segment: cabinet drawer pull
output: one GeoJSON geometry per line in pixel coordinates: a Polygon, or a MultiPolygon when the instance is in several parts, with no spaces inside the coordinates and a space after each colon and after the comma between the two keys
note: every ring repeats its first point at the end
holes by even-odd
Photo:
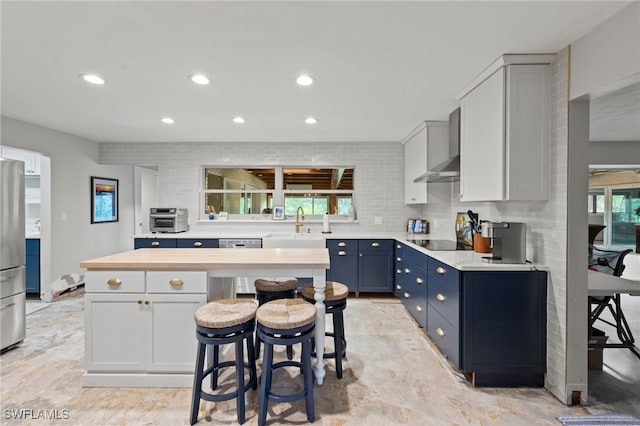
{"type": "Polygon", "coordinates": [[[436,270],[437,273],[441,275],[443,275],[446,271],[445,269],[441,267],[437,267],[436,270]]]}
{"type": "Polygon", "coordinates": [[[417,279],[415,280],[417,284],[422,284],[423,282],[423,280],[422,279],[418,277],[419,278],[415,278],[417,279]]]}
{"type": "Polygon", "coordinates": [[[379,247],[380,245],[380,243],[376,242],[374,242],[370,245],[373,247],[379,247]]]}
{"type": "Polygon", "coordinates": [[[402,258],[401,257],[397,257],[396,260],[397,262],[401,262],[402,260],[402,258]]]}
{"type": "Polygon", "coordinates": [[[338,247],[346,247],[346,243],[344,242],[339,242],[338,245],[338,247]]]}
{"type": "Polygon", "coordinates": [[[120,279],[116,278],[111,278],[107,280],[107,284],[110,286],[117,286],[122,284],[122,282],[120,279]]]}
{"type": "Polygon", "coordinates": [[[436,330],[436,332],[439,336],[444,337],[445,335],[445,333],[443,329],[439,327],[436,330]]]}
{"type": "Polygon", "coordinates": [[[439,292],[436,296],[436,299],[441,302],[444,302],[446,299],[446,297],[440,293],[439,292]]]}
{"type": "Polygon", "coordinates": [[[202,242],[198,241],[197,241],[193,243],[193,246],[196,247],[200,247],[202,246],[202,242]]]}
{"type": "Polygon", "coordinates": [[[151,246],[158,246],[161,244],[157,241],[155,241],[151,243],[151,246]]]}
{"type": "Polygon", "coordinates": [[[342,250],[338,252],[338,255],[341,256],[345,256],[346,254],[346,252],[342,250]]]}
{"type": "Polygon", "coordinates": [[[407,292],[403,292],[405,293],[403,294],[405,298],[409,298],[410,296],[411,295],[407,292]]]}
{"type": "Polygon", "coordinates": [[[169,281],[169,283],[170,285],[175,286],[179,286],[183,285],[183,280],[179,278],[174,278],[169,281]]]}
{"type": "Polygon", "coordinates": [[[397,290],[401,290],[403,288],[398,284],[397,283],[396,288],[397,290]]]}
{"type": "Polygon", "coordinates": [[[412,271],[408,268],[405,268],[404,272],[407,274],[408,274],[412,271]]]}
{"type": "Polygon", "coordinates": [[[416,305],[416,311],[421,312],[422,312],[423,308],[419,305],[416,305]]]}

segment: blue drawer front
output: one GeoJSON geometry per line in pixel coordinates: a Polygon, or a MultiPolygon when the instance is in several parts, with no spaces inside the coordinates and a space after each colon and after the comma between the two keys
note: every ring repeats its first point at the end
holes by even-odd
{"type": "Polygon", "coordinates": [[[460,368],[460,348],[459,333],[458,329],[449,323],[439,312],[434,309],[428,309],[428,333],[431,338],[456,368],[460,368]]]}
{"type": "Polygon", "coordinates": [[[177,245],[176,243],[177,248],[219,248],[219,239],[177,239],[177,245]]]}
{"type": "Polygon", "coordinates": [[[385,251],[389,253],[393,253],[394,245],[394,240],[384,240],[366,239],[359,241],[359,249],[361,252],[376,251],[385,251]]]}
{"type": "Polygon", "coordinates": [[[347,254],[351,254],[356,255],[358,248],[358,240],[346,239],[331,239],[326,241],[326,247],[328,248],[330,255],[338,254],[340,252],[344,252],[347,254]]]}
{"type": "Polygon", "coordinates": [[[175,238],[136,238],[134,242],[134,249],[145,248],[177,248],[177,243],[175,238]]]}
{"type": "Polygon", "coordinates": [[[452,326],[459,328],[460,321],[460,275],[459,271],[432,258],[429,258],[429,271],[428,278],[429,282],[428,291],[428,302],[430,307],[439,311],[452,326]]]}

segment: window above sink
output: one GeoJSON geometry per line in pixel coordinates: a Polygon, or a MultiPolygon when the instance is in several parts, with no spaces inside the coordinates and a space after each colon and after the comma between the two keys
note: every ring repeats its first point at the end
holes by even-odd
{"type": "Polygon", "coordinates": [[[319,219],[326,212],[336,217],[347,217],[351,205],[354,201],[354,167],[316,167],[310,166],[248,167],[240,168],[236,167],[202,166],[201,182],[199,220],[208,220],[211,213],[216,215],[222,211],[226,212],[229,219],[244,220],[271,220],[273,208],[283,206],[285,218],[295,217],[297,209],[302,206],[306,219],[319,219]]]}

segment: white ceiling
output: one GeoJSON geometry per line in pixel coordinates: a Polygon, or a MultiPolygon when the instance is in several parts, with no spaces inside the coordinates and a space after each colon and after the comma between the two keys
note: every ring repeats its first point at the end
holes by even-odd
{"type": "Polygon", "coordinates": [[[89,1],[1,2],[2,83],[1,106],[3,115],[100,141],[161,141],[299,141],[303,142],[400,141],[422,120],[445,120],[458,103],[454,96],[486,66],[503,53],[553,53],[559,51],[626,6],[629,2],[592,1],[510,2],[311,2],[175,1],[101,2],[89,1]],[[96,72],[107,79],[105,87],[90,86],[78,78],[79,73],[96,72]],[[212,85],[198,88],[186,78],[195,71],[211,75],[212,85]],[[306,71],[318,79],[314,87],[296,87],[294,76],[306,71]],[[231,122],[233,115],[242,115],[248,120],[242,127],[231,122]],[[164,114],[177,121],[171,127],[158,122],[164,114]],[[310,126],[302,121],[308,116],[317,116],[320,123],[310,126]]]}

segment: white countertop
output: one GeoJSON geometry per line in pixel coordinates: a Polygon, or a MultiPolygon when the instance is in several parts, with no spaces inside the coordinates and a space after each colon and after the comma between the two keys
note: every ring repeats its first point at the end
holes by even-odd
{"type": "MultiPolygon", "coordinates": [[[[434,238],[427,234],[414,234],[410,235],[400,232],[353,232],[348,231],[328,234],[315,233],[307,234],[312,238],[339,239],[394,239],[461,271],[517,271],[548,270],[547,266],[533,263],[517,264],[488,263],[482,261],[482,257],[488,255],[469,251],[437,251],[429,250],[409,242],[407,239],[427,239],[434,238]]],[[[267,238],[271,234],[282,235],[287,233],[263,231],[251,231],[218,231],[209,233],[200,231],[190,231],[179,233],[152,233],[135,235],[135,238],[238,238],[244,239],[255,238],[267,238]]]]}

